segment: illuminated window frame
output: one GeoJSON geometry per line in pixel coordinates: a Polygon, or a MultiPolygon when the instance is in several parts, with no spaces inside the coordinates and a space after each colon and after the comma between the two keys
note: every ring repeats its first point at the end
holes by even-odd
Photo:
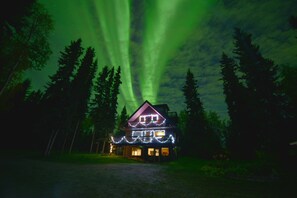
{"type": "Polygon", "coordinates": [[[140,124],[141,123],[145,123],[146,121],[146,116],[140,116],[139,119],[140,124]]]}
{"type": "Polygon", "coordinates": [[[154,151],[155,153],[154,148],[148,148],[148,156],[154,156],[155,155],[154,151]]]}
{"type": "Polygon", "coordinates": [[[165,130],[158,130],[154,131],[154,137],[156,138],[160,138],[165,137],[166,133],[165,130]],[[162,133],[162,135],[157,134],[159,133],[162,133]]]}
{"type": "Polygon", "coordinates": [[[169,156],[170,155],[170,151],[168,147],[162,147],[161,150],[161,155],[164,156],[169,156]]]}
{"type": "Polygon", "coordinates": [[[132,147],[131,154],[133,156],[141,156],[142,150],[141,152],[141,148],[136,147],[132,147]]]}
{"type": "Polygon", "coordinates": [[[148,154],[147,152],[148,156],[159,156],[160,154],[160,149],[158,148],[148,148],[148,154]]]}
{"type": "Polygon", "coordinates": [[[154,123],[158,121],[159,119],[159,118],[158,114],[152,114],[148,115],[143,115],[139,116],[139,123],[145,124],[148,117],[149,119],[150,117],[150,122],[154,123]]]}
{"type": "Polygon", "coordinates": [[[157,114],[152,114],[151,116],[151,120],[153,123],[157,122],[159,118],[157,114]],[[154,120],[154,118],[155,118],[155,119],[154,120]]]}

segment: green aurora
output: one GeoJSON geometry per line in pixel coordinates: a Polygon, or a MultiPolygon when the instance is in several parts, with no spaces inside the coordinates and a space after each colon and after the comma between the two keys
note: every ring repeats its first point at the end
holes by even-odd
{"type": "Polygon", "coordinates": [[[59,54],[70,41],[81,38],[85,47],[91,46],[95,48],[100,71],[103,66],[122,66],[122,83],[119,98],[119,111],[125,104],[129,113],[133,113],[145,99],[154,104],[159,103],[167,103],[172,110],[178,112],[184,108],[182,89],[187,69],[191,69],[197,78],[199,85],[199,93],[206,109],[218,112],[221,116],[226,117],[227,113],[220,78],[219,60],[223,51],[231,55],[233,45],[232,36],[234,27],[240,27],[252,34],[254,42],[260,45],[264,56],[271,58],[278,64],[294,65],[296,61],[297,49],[296,32],[290,29],[287,20],[289,16],[296,14],[297,6],[293,1],[275,0],[271,1],[265,0],[261,1],[205,0],[102,0],[39,0],[49,11],[53,18],[55,25],[55,29],[50,39],[53,54],[46,67],[41,71],[30,71],[28,74],[32,80],[33,89],[42,89],[48,80],[48,76],[56,71],[59,54]]]}

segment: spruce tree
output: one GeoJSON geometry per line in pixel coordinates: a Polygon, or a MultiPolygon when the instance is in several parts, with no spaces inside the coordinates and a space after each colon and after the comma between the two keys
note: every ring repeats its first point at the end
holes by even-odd
{"type": "Polygon", "coordinates": [[[95,84],[94,89],[95,93],[94,98],[91,103],[91,116],[94,123],[94,130],[97,138],[103,141],[102,152],[104,152],[106,143],[108,139],[109,133],[113,133],[115,126],[115,122],[117,115],[117,97],[119,93],[119,87],[121,83],[120,78],[120,68],[118,68],[116,74],[114,72],[114,67],[109,69],[106,65],[100,73],[95,84]]]}
{"type": "Polygon", "coordinates": [[[65,47],[64,51],[61,52],[61,56],[58,61],[58,69],[56,73],[50,77],[50,82],[46,86],[45,93],[43,98],[44,104],[46,108],[46,112],[44,112],[53,118],[52,122],[54,123],[53,127],[60,128],[62,123],[60,123],[65,115],[67,108],[69,104],[68,97],[70,91],[70,87],[73,76],[74,70],[78,67],[79,63],[79,59],[83,52],[83,48],[81,46],[81,38],[75,41],[71,41],[70,45],[65,47]]]}
{"type": "Polygon", "coordinates": [[[69,92],[70,111],[68,111],[67,117],[70,118],[70,125],[69,129],[70,129],[74,132],[72,138],[70,146],[69,152],[71,152],[73,145],[74,140],[80,128],[81,123],[85,118],[86,114],[88,111],[88,105],[91,94],[91,90],[93,85],[93,79],[95,75],[97,65],[97,61],[94,60],[95,56],[95,51],[92,47],[88,47],[75,76],[71,84],[70,93],[69,92]]]}
{"type": "Polygon", "coordinates": [[[198,87],[197,80],[195,80],[193,73],[188,69],[186,77],[185,85],[184,85],[182,90],[185,97],[185,100],[187,116],[186,127],[182,145],[184,154],[192,156],[205,157],[207,152],[205,149],[205,143],[206,123],[204,115],[204,109],[198,93],[198,87]]]}
{"type": "Polygon", "coordinates": [[[223,91],[225,95],[225,100],[227,105],[229,117],[231,122],[230,125],[229,133],[227,137],[227,148],[229,149],[230,153],[233,158],[241,158],[250,159],[255,156],[255,152],[256,138],[255,129],[252,128],[250,124],[252,119],[250,116],[248,94],[247,90],[240,81],[237,72],[238,66],[235,61],[235,60],[229,57],[223,52],[220,62],[221,71],[223,83],[223,91]]]}
{"type": "Polygon", "coordinates": [[[90,109],[91,118],[92,118],[94,125],[94,131],[96,135],[96,137],[102,137],[103,135],[103,131],[102,131],[105,121],[105,111],[104,111],[108,95],[105,88],[108,84],[106,82],[109,74],[109,70],[107,66],[104,66],[98,76],[94,86],[94,97],[91,102],[90,109]]]}
{"type": "Polygon", "coordinates": [[[69,99],[70,87],[73,77],[74,72],[77,68],[80,62],[79,59],[83,52],[83,48],[81,46],[81,39],[77,39],[76,41],[71,41],[70,45],[65,47],[64,51],[61,52],[61,56],[58,61],[58,69],[56,73],[50,77],[50,82],[46,86],[44,96],[42,100],[42,104],[43,110],[42,109],[43,124],[44,130],[49,130],[49,139],[46,146],[45,155],[49,154],[55,142],[59,132],[64,131],[67,127],[67,122],[65,122],[70,106],[69,99]]]}
{"type": "Polygon", "coordinates": [[[285,134],[281,134],[281,126],[283,122],[281,111],[282,99],[279,94],[278,77],[278,66],[271,60],[263,57],[259,49],[258,45],[252,43],[251,34],[245,32],[238,28],[235,28],[234,34],[235,46],[234,53],[239,62],[239,68],[243,75],[242,77],[249,93],[248,96],[250,112],[249,113],[253,119],[250,124],[257,133],[257,149],[272,152],[279,152],[284,145],[285,134]]]}
{"type": "Polygon", "coordinates": [[[119,88],[122,83],[121,78],[121,67],[119,66],[114,77],[113,83],[111,89],[111,101],[110,105],[111,113],[111,125],[113,129],[115,125],[115,121],[117,116],[118,100],[119,88]]]}
{"type": "Polygon", "coordinates": [[[124,106],[120,114],[117,119],[117,125],[115,133],[115,135],[125,135],[124,128],[127,123],[129,117],[127,113],[126,106],[124,106]]]}

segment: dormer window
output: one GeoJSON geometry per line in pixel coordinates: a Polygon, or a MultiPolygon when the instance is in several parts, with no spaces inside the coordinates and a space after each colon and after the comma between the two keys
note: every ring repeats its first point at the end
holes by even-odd
{"type": "Polygon", "coordinates": [[[158,115],[151,115],[151,118],[152,122],[157,122],[158,120],[158,115]]]}
{"type": "Polygon", "coordinates": [[[140,124],[141,123],[145,123],[146,121],[145,116],[140,116],[139,119],[140,124]]]}
{"type": "Polygon", "coordinates": [[[154,123],[158,121],[159,117],[157,114],[152,114],[148,115],[143,115],[139,117],[139,122],[143,124],[148,123],[152,123],[150,122],[154,123]]]}

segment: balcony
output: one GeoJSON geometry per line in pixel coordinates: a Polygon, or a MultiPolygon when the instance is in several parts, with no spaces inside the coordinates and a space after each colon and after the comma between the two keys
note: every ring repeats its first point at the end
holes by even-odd
{"type": "Polygon", "coordinates": [[[117,145],[166,145],[171,144],[169,145],[175,144],[175,137],[171,134],[167,136],[158,137],[151,134],[147,134],[149,135],[135,136],[129,136],[115,137],[111,136],[110,139],[111,139],[111,143],[117,145]]]}

